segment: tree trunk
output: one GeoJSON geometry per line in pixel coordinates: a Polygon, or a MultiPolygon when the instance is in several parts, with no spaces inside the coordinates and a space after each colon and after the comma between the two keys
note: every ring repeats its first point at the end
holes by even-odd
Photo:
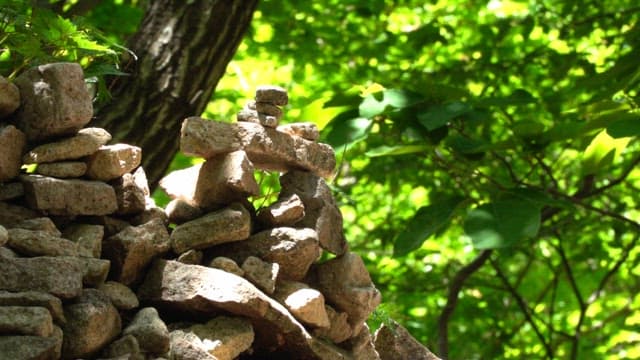
{"type": "Polygon", "coordinates": [[[128,46],[137,58],[130,69],[125,70],[132,75],[118,79],[112,94],[112,101],[99,111],[91,126],[105,127],[113,136],[113,142],[123,142],[142,147],[142,163],[148,178],[150,187],[154,189],[178,150],[180,125],[185,117],[200,115],[204,110],[218,82],[237,49],[249,25],[258,0],[156,0],[151,2],[138,31],[130,40],[128,46]]]}

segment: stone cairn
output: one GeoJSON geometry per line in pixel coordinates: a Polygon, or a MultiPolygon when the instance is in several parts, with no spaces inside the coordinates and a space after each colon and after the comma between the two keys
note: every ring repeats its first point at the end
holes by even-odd
{"type": "Polygon", "coordinates": [[[238,123],[208,121],[194,116],[184,121],[181,132],[181,152],[202,158],[206,161],[187,169],[172,172],[159,183],[172,199],[165,211],[151,201],[145,173],[140,166],[141,148],[124,144],[107,145],[112,136],[102,128],[85,128],[93,114],[92,104],[79,64],[57,63],[30,68],[11,83],[0,76],[0,360],[9,359],[330,359],[436,359],[398,324],[381,326],[374,340],[365,322],[381,299],[360,257],[348,249],[342,226],[341,214],[324,179],[332,175],[336,163],[332,147],[318,142],[318,129],[311,123],[278,125],[289,97],[283,89],[271,86],[258,87],[255,98],[238,113],[238,123]],[[260,195],[253,169],[282,172],[278,201],[256,211],[246,198],[260,195]],[[324,251],[330,253],[330,260],[319,261],[324,251]]]}

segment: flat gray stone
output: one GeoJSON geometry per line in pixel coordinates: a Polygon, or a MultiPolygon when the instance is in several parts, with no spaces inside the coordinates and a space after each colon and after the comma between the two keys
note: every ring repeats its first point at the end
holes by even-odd
{"type": "Polygon", "coordinates": [[[139,307],[139,301],[136,295],[130,288],[123,284],[118,282],[112,281],[107,281],[97,287],[97,288],[107,295],[116,308],[123,310],[130,310],[139,307]]]}
{"type": "Polygon", "coordinates": [[[59,237],[54,236],[44,231],[38,231],[16,228],[8,230],[9,236],[8,246],[20,253],[29,256],[79,256],[79,250],[77,244],[69,240],[59,237]]]}
{"type": "Polygon", "coordinates": [[[59,178],[75,178],[80,177],[84,175],[87,169],[86,163],[77,161],[63,161],[65,162],[46,163],[42,163],[38,165],[35,172],[41,175],[54,177],[59,178]]]}
{"type": "Polygon", "coordinates": [[[63,237],[72,241],[78,244],[79,255],[86,257],[100,258],[102,250],[102,242],[104,235],[104,226],[100,225],[74,223],[64,229],[62,236],[63,237]]]}
{"type": "Polygon", "coordinates": [[[28,336],[0,336],[0,354],[2,354],[2,359],[11,360],[17,359],[32,360],[47,360],[58,359],[57,353],[58,341],[56,338],[50,337],[28,336]]]}
{"type": "Polygon", "coordinates": [[[286,196],[280,196],[278,201],[258,211],[257,216],[258,221],[270,227],[292,226],[305,217],[305,208],[303,203],[298,195],[296,193],[286,196]]]}
{"type": "Polygon", "coordinates": [[[31,219],[26,219],[21,221],[10,227],[11,228],[16,228],[35,231],[41,231],[55,237],[60,237],[61,233],[58,229],[54,222],[50,218],[46,217],[41,217],[37,218],[31,219]]]}
{"type": "Polygon", "coordinates": [[[13,291],[11,292],[32,291],[46,292],[63,299],[68,299],[73,298],[79,295],[82,289],[83,266],[76,258],[68,257],[44,257],[24,258],[6,258],[0,257],[0,273],[4,275],[0,277],[0,290],[13,291]]]}
{"type": "Polygon", "coordinates": [[[63,311],[62,304],[60,299],[50,294],[42,292],[32,291],[18,292],[0,291],[0,306],[30,306],[46,308],[51,315],[54,322],[58,324],[63,325],[66,321],[63,311]]]}
{"type": "Polygon", "coordinates": [[[0,123],[0,154],[3,154],[0,157],[0,183],[10,180],[18,176],[22,165],[21,158],[26,145],[26,138],[23,132],[19,130],[13,125],[3,126],[0,123]]]}
{"type": "Polygon", "coordinates": [[[168,352],[170,343],[169,332],[166,325],[159,315],[156,309],[152,307],[149,307],[139,310],[127,327],[123,331],[123,335],[133,335],[137,340],[142,350],[148,353],[159,355],[168,352]]]}
{"type": "Polygon", "coordinates": [[[227,208],[213,212],[194,220],[178,225],[171,234],[171,247],[175,253],[180,254],[192,249],[203,249],[224,243],[240,241],[248,238],[250,234],[251,218],[249,213],[242,205],[234,204],[227,208]]]}
{"type": "Polygon", "coordinates": [[[112,137],[107,131],[101,128],[85,128],[78,131],[75,135],[56,141],[43,144],[36,147],[27,152],[23,157],[23,162],[26,164],[59,162],[79,159],[92,154],[98,150],[103,145],[110,141],[112,137]]]}
{"type": "Polygon", "coordinates": [[[5,335],[29,335],[47,337],[51,336],[53,332],[53,323],[51,315],[47,309],[43,307],[29,306],[0,306],[0,334],[5,335]]]}
{"type": "Polygon", "coordinates": [[[74,134],[90,121],[93,115],[92,100],[84,81],[84,75],[79,63],[53,63],[37,66],[29,69],[15,79],[15,83],[19,88],[21,96],[21,106],[16,113],[16,125],[24,131],[30,141],[39,141],[58,136],[74,134]]]}
{"type": "Polygon", "coordinates": [[[73,179],[71,180],[65,180],[37,175],[21,175],[20,180],[24,183],[26,200],[30,207],[56,215],[103,215],[110,214],[117,210],[117,202],[114,189],[109,185],[99,181],[90,181],[73,179]]]}
{"type": "Polygon", "coordinates": [[[262,85],[257,87],[256,91],[255,98],[256,103],[262,102],[265,103],[269,103],[280,106],[288,105],[288,95],[287,90],[283,88],[278,86],[270,85],[262,85]]]}
{"type": "Polygon", "coordinates": [[[42,216],[35,211],[25,207],[7,203],[7,202],[0,201],[0,225],[7,227],[12,227],[16,224],[24,220],[37,218],[42,216]]]}
{"type": "Polygon", "coordinates": [[[181,133],[181,151],[187,155],[200,156],[206,158],[243,149],[256,168],[265,170],[286,171],[293,169],[301,169],[311,171],[323,177],[332,177],[336,163],[334,151],[329,145],[314,142],[256,124],[248,122],[228,123],[209,121],[196,117],[189,117],[183,123],[181,133]]]}
{"type": "Polygon", "coordinates": [[[0,225],[0,247],[5,245],[8,242],[9,236],[7,229],[4,226],[0,225]]]}
{"type": "Polygon", "coordinates": [[[87,159],[87,169],[86,176],[91,179],[105,181],[113,180],[133,170],[138,167],[141,161],[142,152],[140,147],[124,144],[117,144],[113,145],[103,145],[87,159]]]}

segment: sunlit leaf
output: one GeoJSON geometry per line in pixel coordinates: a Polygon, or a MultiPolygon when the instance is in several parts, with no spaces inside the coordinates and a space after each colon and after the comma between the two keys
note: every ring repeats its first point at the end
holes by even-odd
{"type": "Polygon", "coordinates": [[[433,130],[447,124],[451,120],[472,110],[472,108],[469,104],[458,101],[457,101],[431,107],[426,111],[418,114],[418,118],[421,124],[425,126],[429,130],[433,130]]]}
{"type": "Polygon", "coordinates": [[[412,145],[381,146],[370,150],[366,153],[366,156],[371,157],[389,156],[416,153],[421,153],[426,152],[429,148],[429,146],[422,144],[414,144],[412,145]]]}
{"type": "Polygon", "coordinates": [[[607,131],[603,130],[595,136],[587,148],[586,148],[582,157],[582,173],[585,175],[594,174],[598,173],[601,169],[605,168],[611,164],[614,160],[615,156],[621,152],[626,147],[630,140],[630,138],[621,138],[615,139],[610,136],[607,131]]]}
{"type": "Polygon", "coordinates": [[[338,148],[362,139],[366,136],[372,124],[372,120],[367,118],[358,117],[358,111],[354,109],[338,114],[327,126],[329,131],[325,131],[324,140],[335,148],[338,148]]]}

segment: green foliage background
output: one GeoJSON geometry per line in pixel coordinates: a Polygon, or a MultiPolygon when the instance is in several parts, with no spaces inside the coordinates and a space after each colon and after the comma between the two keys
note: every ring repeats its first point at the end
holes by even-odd
{"type": "MultiPolygon", "coordinates": [[[[518,358],[640,359],[640,265],[638,196],[640,116],[638,90],[640,79],[640,8],[633,0],[596,1],[501,0],[481,1],[444,0],[420,1],[284,1],[263,0],[251,28],[203,116],[231,121],[258,84],[276,84],[286,87],[291,95],[285,121],[314,121],[323,131],[323,140],[335,147],[340,166],[332,185],[345,218],[345,229],[352,249],[362,255],[383,295],[383,305],[371,319],[372,327],[391,316],[408,328],[422,343],[452,359],[518,358]]],[[[109,0],[71,24],[88,24],[104,33],[102,44],[121,43],[135,30],[143,11],[138,2],[109,0]],[[114,18],[124,24],[114,28],[114,18]]],[[[33,59],[7,40],[7,31],[20,23],[4,23],[0,46],[12,51],[0,53],[0,64],[25,64],[33,59]]],[[[110,64],[112,47],[99,50],[103,58],[94,59],[90,53],[77,53],[85,66],[110,64]]],[[[82,44],[57,41],[63,56],[71,56],[67,48],[85,49],[82,44]]],[[[277,192],[274,176],[264,175],[264,194],[277,192]]],[[[194,160],[177,156],[172,168],[186,167],[194,160]]]]}

